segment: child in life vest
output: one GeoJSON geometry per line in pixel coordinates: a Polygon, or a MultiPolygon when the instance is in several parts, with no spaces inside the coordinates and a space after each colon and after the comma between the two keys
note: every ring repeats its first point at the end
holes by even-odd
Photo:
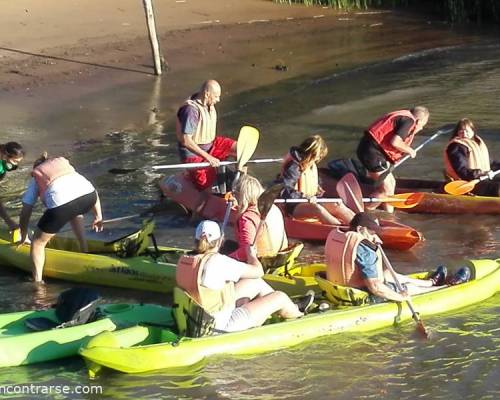
{"type": "Polygon", "coordinates": [[[284,184],[284,188],[279,196],[284,199],[309,199],[309,203],[287,203],[285,207],[287,214],[296,218],[318,218],[322,223],[333,225],[344,224],[348,224],[354,215],[354,213],[342,203],[326,203],[320,204],[316,202],[317,198],[322,196],[324,192],[320,185],[318,175],[317,164],[327,155],[328,151],[327,147],[321,136],[314,135],[304,140],[299,146],[292,147],[283,162],[281,173],[276,182],[284,184]]]}
{"type": "Polygon", "coordinates": [[[200,304],[206,312],[215,317],[215,331],[231,332],[244,330],[262,325],[270,315],[276,312],[283,318],[296,318],[302,316],[303,312],[290,299],[285,293],[273,290],[262,278],[264,272],[253,247],[248,246],[247,263],[241,262],[219,253],[221,234],[220,227],[216,222],[205,220],[197,226],[195,234],[195,248],[193,253],[182,256],[178,262],[176,275],[177,285],[184,290],[200,304]]]}

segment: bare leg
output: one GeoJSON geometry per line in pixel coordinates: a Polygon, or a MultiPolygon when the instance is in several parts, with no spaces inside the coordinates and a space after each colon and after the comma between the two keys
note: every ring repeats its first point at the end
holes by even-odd
{"type": "Polygon", "coordinates": [[[252,300],[243,306],[249,311],[256,326],[262,325],[269,316],[275,312],[279,312],[280,316],[284,318],[296,318],[303,315],[296,306],[285,293],[278,291],[274,291],[266,282],[261,279],[242,279],[235,284],[236,296],[238,298],[247,297],[254,300],[252,300]]]}
{"type": "MultiPolygon", "coordinates": [[[[393,196],[395,192],[396,182],[394,177],[392,173],[390,173],[384,179],[379,187],[372,195],[377,198],[386,198],[389,196],[393,196]]],[[[387,211],[392,213],[394,211],[394,207],[388,203],[382,203],[382,208],[387,211]]],[[[380,203],[373,203],[373,205],[379,206],[380,203]]]]}
{"type": "Polygon", "coordinates": [[[35,233],[31,244],[30,253],[32,261],[32,270],[33,278],[35,282],[42,282],[43,271],[45,260],[45,248],[47,244],[54,235],[55,234],[49,234],[37,229],[35,233]]]}
{"type": "Polygon", "coordinates": [[[332,225],[340,225],[341,221],[330,214],[326,208],[318,204],[308,203],[301,203],[296,206],[292,215],[297,218],[315,218],[319,219],[322,223],[332,225]]]}
{"type": "Polygon", "coordinates": [[[88,251],[87,240],[86,242],[83,219],[83,215],[78,215],[77,217],[73,218],[70,222],[73,231],[79,243],[81,253],[87,253],[88,251]]]}
{"type": "Polygon", "coordinates": [[[356,214],[343,203],[326,203],[321,205],[332,215],[339,220],[343,225],[348,225],[354,216],[356,214]]]}
{"type": "MultiPolygon", "coordinates": [[[[405,275],[400,274],[396,273],[399,282],[406,285],[408,289],[408,294],[413,295],[430,292],[436,290],[440,289],[444,286],[433,286],[433,282],[431,280],[427,280],[412,278],[405,275]]],[[[395,283],[393,278],[389,271],[385,270],[384,275],[385,280],[391,282],[395,283]]]]}

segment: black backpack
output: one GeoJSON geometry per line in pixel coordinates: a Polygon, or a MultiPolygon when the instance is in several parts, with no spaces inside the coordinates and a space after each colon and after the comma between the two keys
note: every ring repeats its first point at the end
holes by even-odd
{"type": "Polygon", "coordinates": [[[79,325],[94,321],[97,316],[97,306],[101,298],[99,294],[96,290],[88,288],[72,288],[61,293],[58,298],[55,308],[55,312],[58,322],[43,317],[26,319],[25,323],[28,328],[35,331],[39,331],[57,328],[65,328],[79,325]]]}

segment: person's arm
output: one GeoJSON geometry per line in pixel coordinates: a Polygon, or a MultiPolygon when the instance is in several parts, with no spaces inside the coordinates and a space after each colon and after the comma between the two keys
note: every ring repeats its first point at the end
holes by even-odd
{"type": "Polygon", "coordinates": [[[33,205],[28,204],[23,202],[23,206],[20,214],[19,223],[19,229],[20,227],[21,235],[20,244],[27,242],[28,238],[28,227],[30,218],[32,213],[33,205]]]}
{"type": "Polygon", "coordinates": [[[180,144],[191,152],[205,159],[212,167],[216,167],[220,165],[220,161],[209,154],[194,142],[193,136],[196,132],[199,121],[201,117],[198,110],[190,105],[186,105],[180,108],[177,115],[182,133],[178,139],[180,144]]]}
{"type": "Polygon", "coordinates": [[[10,230],[13,230],[17,228],[19,226],[15,222],[8,214],[3,205],[1,199],[0,201],[0,216],[5,222],[9,227],[10,230]]]}
{"type": "Polygon", "coordinates": [[[280,182],[284,184],[284,189],[282,190],[281,197],[293,199],[294,198],[303,198],[305,197],[303,193],[295,189],[298,181],[300,179],[301,173],[299,164],[295,161],[291,161],[284,167],[280,182]]]}
{"type": "Polygon", "coordinates": [[[259,260],[258,260],[255,248],[252,246],[248,246],[247,253],[247,260],[246,267],[243,272],[241,276],[243,278],[261,278],[264,274],[263,268],[259,260]]]}
{"type": "Polygon", "coordinates": [[[392,146],[401,152],[410,155],[411,159],[416,157],[416,151],[410,146],[404,142],[404,139],[410,134],[410,130],[413,125],[413,120],[409,118],[405,117],[399,117],[395,123],[395,133],[390,143],[392,146]]]}
{"type": "Polygon", "coordinates": [[[101,205],[99,196],[96,190],[97,199],[92,209],[94,216],[93,222],[92,223],[92,227],[95,231],[96,232],[101,232],[103,229],[103,222],[101,205]]]}
{"type": "Polygon", "coordinates": [[[469,153],[468,149],[464,146],[458,143],[451,143],[448,147],[446,151],[451,164],[453,168],[457,174],[461,179],[468,180],[472,180],[478,178],[485,173],[479,169],[472,169],[468,168],[468,161],[469,153]]]}
{"type": "Polygon", "coordinates": [[[247,255],[250,247],[254,242],[257,232],[257,228],[251,219],[247,215],[243,214],[238,220],[236,224],[238,243],[238,249],[229,255],[231,257],[241,261],[247,261],[247,255]]]}
{"type": "Polygon", "coordinates": [[[392,301],[401,302],[407,300],[407,295],[401,294],[394,291],[384,284],[380,279],[376,278],[377,279],[365,279],[364,281],[369,291],[373,294],[379,297],[387,299],[392,301]]]}

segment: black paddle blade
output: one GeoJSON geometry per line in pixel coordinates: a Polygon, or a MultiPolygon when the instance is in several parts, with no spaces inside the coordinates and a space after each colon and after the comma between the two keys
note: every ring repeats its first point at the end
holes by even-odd
{"type": "Polygon", "coordinates": [[[115,174],[126,174],[134,172],[138,170],[138,168],[113,168],[109,170],[108,169],[108,173],[115,174]]]}
{"type": "Polygon", "coordinates": [[[261,216],[261,219],[264,219],[267,215],[275,200],[279,195],[284,188],[284,184],[276,184],[265,190],[259,197],[258,202],[258,206],[259,212],[261,216]]]}

